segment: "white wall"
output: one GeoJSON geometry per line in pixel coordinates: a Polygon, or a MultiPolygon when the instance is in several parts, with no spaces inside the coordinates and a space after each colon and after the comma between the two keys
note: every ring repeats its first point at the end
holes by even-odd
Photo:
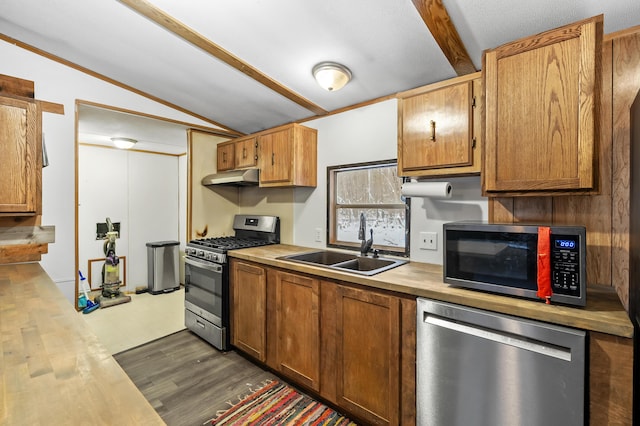
{"type": "Polygon", "coordinates": [[[443,254],[443,239],[442,226],[445,222],[467,220],[486,220],[488,216],[488,204],[487,199],[481,196],[480,177],[460,177],[444,179],[452,184],[452,195],[451,199],[411,198],[410,248],[410,259],[414,261],[438,264],[442,264],[443,254]],[[420,232],[436,232],[438,236],[437,241],[437,250],[426,250],[419,247],[420,232]]]}
{"type": "MultiPolygon", "coordinates": [[[[178,157],[131,151],[125,151],[84,145],[79,147],[79,259],[80,269],[89,278],[88,259],[104,259],[104,240],[96,240],[96,223],[103,223],[108,216],[111,221],[120,223],[120,236],[116,241],[116,255],[125,258],[120,267],[120,279],[126,282],[125,290],[132,291],[138,286],[148,286],[146,242],[178,240],[180,224],[179,216],[179,183],[186,180],[179,174],[178,157]]],[[[102,261],[92,262],[90,280],[93,288],[100,287],[102,261]]]]}
{"type": "Polygon", "coordinates": [[[397,103],[394,99],[312,121],[303,124],[318,130],[318,155],[317,188],[296,188],[294,196],[294,244],[310,247],[325,247],[327,222],[326,191],[327,187],[326,170],[328,166],[397,158],[397,103]],[[315,242],[315,228],[322,228],[322,242],[315,242]]]}
{"type": "Polygon", "coordinates": [[[147,264],[147,250],[146,243],[161,241],[178,241],[179,235],[179,192],[178,187],[180,180],[178,162],[178,157],[163,155],[134,152],[130,152],[128,173],[129,183],[129,248],[127,290],[134,290],[139,286],[147,287],[148,283],[147,264]]]}
{"type": "MultiPolygon", "coordinates": [[[[397,101],[394,99],[308,122],[303,125],[318,129],[318,185],[316,189],[299,188],[295,189],[294,222],[294,243],[302,246],[322,248],[326,246],[326,235],[327,193],[326,170],[327,166],[391,159],[397,158],[397,101]],[[315,228],[322,228],[322,242],[315,242],[315,228]]],[[[451,199],[442,200],[417,198],[411,200],[410,234],[410,260],[415,261],[442,264],[442,224],[449,221],[468,220],[482,220],[487,218],[488,204],[487,199],[481,196],[480,177],[459,177],[443,179],[452,183],[453,193],[451,199]],[[438,250],[421,250],[418,243],[419,233],[424,231],[438,232],[438,250]]]]}
{"type": "Polygon", "coordinates": [[[101,285],[101,272],[102,262],[91,262],[91,271],[89,271],[89,260],[104,258],[103,240],[96,240],[96,223],[104,223],[108,216],[112,222],[120,222],[121,229],[120,237],[116,242],[116,253],[120,256],[124,256],[128,259],[128,249],[130,236],[128,214],[128,153],[125,151],[86,146],[79,146],[79,175],[78,190],[79,200],[78,206],[79,256],[79,269],[91,284],[92,289],[101,285]]]}
{"type": "Polygon", "coordinates": [[[41,265],[71,301],[73,297],[76,273],[74,257],[75,247],[74,199],[75,165],[75,100],[80,99],[98,103],[206,126],[210,124],[198,119],[55,62],[0,40],[0,73],[34,81],[36,98],[64,105],[65,115],[43,113],[43,130],[46,140],[50,165],[43,170],[43,207],[42,224],[56,226],[55,243],[49,245],[49,252],[42,257],[41,265]]]}

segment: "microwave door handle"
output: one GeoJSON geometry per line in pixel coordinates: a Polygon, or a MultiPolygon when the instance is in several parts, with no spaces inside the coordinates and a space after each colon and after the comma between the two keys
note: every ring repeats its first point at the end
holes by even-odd
{"type": "Polygon", "coordinates": [[[185,263],[186,263],[195,267],[206,269],[217,273],[222,273],[222,266],[217,264],[213,264],[206,262],[202,262],[198,261],[188,258],[185,257],[185,263]]]}

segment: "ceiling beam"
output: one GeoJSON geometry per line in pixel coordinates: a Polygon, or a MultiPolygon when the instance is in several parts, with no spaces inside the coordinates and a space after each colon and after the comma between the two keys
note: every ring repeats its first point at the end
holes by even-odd
{"type": "Polygon", "coordinates": [[[460,76],[477,72],[473,63],[455,27],[452,22],[448,13],[441,0],[411,0],[442,51],[456,72],[460,76]]]}
{"type": "Polygon", "coordinates": [[[119,1],[145,17],[197,47],[234,68],[267,87],[288,99],[318,115],[326,115],[327,111],[269,77],[203,36],[155,6],[145,0],[119,0],[119,1]]]}

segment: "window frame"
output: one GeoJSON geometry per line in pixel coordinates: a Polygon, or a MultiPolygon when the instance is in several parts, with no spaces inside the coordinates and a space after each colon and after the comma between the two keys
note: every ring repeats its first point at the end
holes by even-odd
{"type": "MultiPolygon", "coordinates": [[[[336,177],[339,172],[343,171],[372,168],[395,166],[397,171],[398,163],[397,159],[390,159],[370,162],[357,163],[329,166],[327,168],[327,221],[326,246],[332,248],[360,251],[360,243],[337,240],[336,220],[337,212],[339,206],[336,201],[336,189],[337,181],[336,177]]],[[[356,208],[400,208],[400,204],[404,206],[405,214],[404,247],[397,247],[384,245],[375,243],[375,234],[372,250],[375,249],[381,254],[409,257],[410,251],[410,226],[411,198],[400,197],[405,202],[400,202],[396,204],[348,204],[356,208]]],[[[405,183],[406,178],[398,176],[405,183]]]]}

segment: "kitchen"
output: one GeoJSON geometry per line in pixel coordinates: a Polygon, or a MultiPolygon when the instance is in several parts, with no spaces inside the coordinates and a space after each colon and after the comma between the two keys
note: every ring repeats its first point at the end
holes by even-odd
{"type": "MultiPolygon", "coordinates": [[[[316,243],[314,229],[325,224],[324,171],[328,165],[371,161],[396,157],[397,106],[395,98],[350,111],[314,120],[304,125],[318,128],[318,185],[316,190],[306,189],[287,190],[269,189],[266,193],[281,200],[278,204],[285,212],[281,216],[290,223],[283,231],[283,240],[307,247],[322,247],[324,242],[316,243]],[[332,158],[331,152],[341,152],[340,159],[332,158]]],[[[68,69],[8,44],[2,44],[3,57],[16,58],[9,64],[3,64],[2,73],[31,79],[36,82],[38,98],[64,103],[67,114],[63,116],[44,114],[43,125],[48,139],[73,141],[72,113],[75,99],[91,99],[103,104],[127,106],[131,109],[193,122],[193,119],[168,108],[68,69]],[[66,81],[81,81],[92,89],[72,88],[66,81]]],[[[43,256],[42,264],[55,281],[72,281],[73,266],[69,267],[67,262],[57,262],[73,251],[73,209],[72,193],[53,193],[51,186],[73,187],[73,161],[71,145],[64,144],[57,149],[48,149],[52,166],[44,171],[43,201],[46,223],[56,224],[56,243],[51,245],[49,253],[43,256]]],[[[459,188],[470,193],[472,210],[488,214],[487,201],[479,195],[480,180],[476,176],[454,181],[454,191],[459,188]],[[465,185],[476,189],[465,190],[465,185]]],[[[412,206],[411,230],[428,230],[426,221],[439,214],[438,203],[424,201],[426,205],[412,206]]],[[[549,212],[550,198],[511,199],[516,206],[531,205],[531,209],[525,209],[523,215],[531,215],[532,211],[549,212]]],[[[625,268],[606,267],[606,263],[618,265],[624,260],[611,260],[612,255],[598,257],[592,263],[603,263],[601,270],[610,269],[612,274],[623,274],[625,268]]],[[[616,239],[622,235],[598,222],[595,238],[616,239]]],[[[621,286],[620,296],[624,301],[624,277],[597,278],[598,283],[621,286]]],[[[587,210],[579,206],[582,202],[592,204],[595,200],[583,201],[572,197],[569,212],[589,216],[587,210]]],[[[424,257],[431,253],[418,249],[417,244],[412,243],[411,261],[430,261],[424,257]]],[[[245,191],[241,197],[248,197],[247,206],[259,205],[252,198],[267,202],[256,190],[245,191]]],[[[624,127],[617,121],[613,137],[620,138],[624,127]]],[[[612,243],[596,243],[596,247],[605,253],[612,243]]],[[[616,61],[616,66],[634,67],[631,62],[616,61]]],[[[633,42],[620,42],[620,46],[633,49],[633,42]]],[[[205,223],[194,223],[194,230],[201,230],[205,223]]],[[[229,219],[223,232],[231,233],[229,219]]],[[[504,199],[502,204],[493,206],[494,210],[506,204],[504,199]]],[[[612,227],[621,223],[614,218],[612,227]]],[[[615,166],[615,173],[620,173],[620,168],[615,166]]],[[[615,255],[618,249],[608,249],[615,255]]],[[[607,193],[603,192],[601,197],[606,198],[607,193]]],[[[220,231],[209,229],[211,233],[220,231]]],[[[531,219],[540,220],[538,216],[531,219]]]]}

